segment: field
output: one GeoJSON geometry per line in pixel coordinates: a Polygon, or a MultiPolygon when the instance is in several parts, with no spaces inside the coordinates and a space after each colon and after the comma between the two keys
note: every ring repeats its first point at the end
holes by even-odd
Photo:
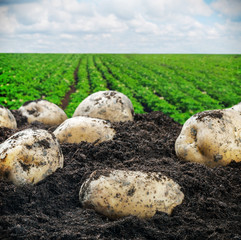
{"type": "Polygon", "coordinates": [[[86,54],[0,54],[0,104],[10,108],[17,121],[17,129],[0,128],[0,144],[17,132],[29,128],[45,129],[52,133],[58,126],[48,126],[37,122],[30,124],[17,110],[25,101],[43,98],[55,103],[64,109],[70,118],[79,103],[91,93],[102,90],[111,89],[125,93],[131,100],[135,109],[134,121],[111,123],[117,134],[112,140],[96,144],[84,142],[78,144],[60,143],[64,158],[64,166],[35,185],[16,186],[2,177],[0,183],[0,239],[42,240],[46,239],[57,240],[101,239],[166,240],[241,240],[241,196],[240,192],[241,180],[241,162],[232,162],[226,166],[210,168],[201,164],[183,161],[177,157],[174,145],[186,119],[195,113],[203,110],[229,107],[241,101],[241,55],[142,55],[86,54]],[[90,209],[84,209],[79,200],[79,192],[81,186],[93,171],[111,169],[151,172],[157,172],[170,178],[179,184],[184,195],[184,201],[174,209],[171,215],[159,211],[151,219],[143,219],[133,216],[112,220],[90,209]]]}
{"type": "Polygon", "coordinates": [[[17,109],[26,101],[43,98],[52,102],[62,107],[70,118],[80,102],[90,94],[97,91],[110,89],[119,91],[125,94],[131,99],[136,113],[142,113],[156,111],[160,111],[170,116],[176,121],[182,124],[192,115],[203,110],[229,107],[241,101],[241,55],[174,55],[102,54],[0,54],[0,104],[12,109],[17,109]]]}

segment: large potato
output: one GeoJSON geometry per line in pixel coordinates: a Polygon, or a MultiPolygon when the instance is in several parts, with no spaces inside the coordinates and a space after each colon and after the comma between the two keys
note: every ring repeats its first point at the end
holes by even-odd
{"type": "Polygon", "coordinates": [[[55,135],[59,141],[59,142],[64,143],[79,143],[83,141],[94,143],[93,142],[99,143],[105,141],[112,140],[115,134],[115,131],[107,121],[101,119],[86,117],[82,117],[81,116],[77,117],[68,119],[59,126],[54,132],[55,135]]]}
{"type": "Polygon", "coordinates": [[[157,173],[145,173],[137,171],[130,171],[115,170],[111,171],[97,171],[91,174],[90,178],[83,183],[80,190],[79,197],[83,207],[86,208],[93,208],[98,212],[112,219],[114,219],[130,215],[136,216],[140,218],[151,218],[157,211],[161,211],[170,214],[174,207],[182,203],[184,195],[180,190],[180,186],[172,180],[157,173]]]}
{"type": "Polygon", "coordinates": [[[13,135],[0,145],[0,176],[8,179],[17,185],[30,184],[34,184],[45,178],[53,172],[58,168],[62,168],[64,159],[58,142],[56,138],[46,130],[40,130],[27,129],[17,133],[13,135]]]}
{"type": "Polygon", "coordinates": [[[241,161],[241,113],[237,111],[238,107],[236,104],[236,107],[228,109],[206,111],[196,114],[186,121],[179,136],[176,141],[175,146],[176,153],[178,157],[184,160],[203,164],[211,167],[220,166],[224,166],[228,164],[233,160],[237,162],[241,161]]]}
{"type": "Polygon", "coordinates": [[[27,119],[29,123],[38,122],[48,125],[58,125],[60,124],[67,119],[67,116],[64,111],[55,104],[50,102],[46,100],[43,100],[39,99],[41,100],[36,100],[27,102],[22,105],[19,109],[23,116],[27,117],[27,119]]]}
{"type": "Polygon", "coordinates": [[[134,112],[133,106],[129,98],[123,94],[119,92],[113,91],[100,91],[92,94],[82,101],[74,112],[73,117],[80,116],[85,116],[107,120],[112,121],[110,122],[132,121],[134,112]]]}
{"type": "Polygon", "coordinates": [[[4,127],[12,129],[16,129],[17,127],[17,123],[15,118],[9,109],[5,108],[4,106],[0,105],[0,127],[4,127]]]}

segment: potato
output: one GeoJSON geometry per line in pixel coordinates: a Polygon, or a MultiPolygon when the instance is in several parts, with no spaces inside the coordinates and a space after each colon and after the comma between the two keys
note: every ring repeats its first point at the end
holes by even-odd
{"type": "Polygon", "coordinates": [[[186,121],[178,138],[175,143],[175,149],[176,153],[179,158],[187,161],[196,162],[211,167],[220,166],[224,166],[228,164],[233,160],[237,162],[241,162],[241,113],[234,109],[238,109],[237,105],[233,110],[233,108],[220,110],[214,110],[201,112],[193,116],[186,121]]]}
{"type": "Polygon", "coordinates": [[[55,135],[59,141],[59,142],[64,143],[79,143],[83,141],[91,142],[92,143],[94,142],[99,143],[105,141],[112,140],[115,134],[115,131],[107,121],[101,119],[86,117],[82,117],[81,116],[77,117],[68,119],[61,124],[54,132],[55,135]]]}
{"type": "Polygon", "coordinates": [[[0,127],[4,127],[12,129],[16,129],[17,127],[17,123],[15,118],[9,109],[5,108],[4,106],[0,105],[0,127]]]}
{"type": "Polygon", "coordinates": [[[184,194],[180,190],[180,186],[172,180],[158,173],[144,173],[139,171],[107,170],[103,171],[99,170],[91,174],[90,178],[83,183],[80,189],[79,198],[81,203],[84,208],[92,208],[111,219],[115,219],[131,215],[141,218],[150,218],[155,215],[156,211],[161,211],[170,214],[175,206],[181,204],[184,198],[184,194]]]}
{"type": "Polygon", "coordinates": [[[46,130],[39,129],[39,130],[27,129],[16,133],[13,135],[0,145],[0,175],[2,178],[6,178],[13,182],[16,185],[31,184],[35,184],[46,177],[52,173],[58,168],[62,168],[64,159],[63,160],[63,155],[58,142],[56,138],[46,130]]]}
{"type": "Polygon", "coordinates": [[[27,117],[28,121],[28,123],[39,122],[44,124],[53,126],[54,125],[58,125],[60,124],[67,119],[67,116],[63,110],[53,103],[50,102],[46,100],[42,100],[40,99],[38,100],[30,101],[23,104],[19,109],[23,116],[27,117]]]}
{"type": "Polygon", "coordinates": [[[123,94],[115,91],[100,91],[92,94],[82,101],[74,112],[73,117],[80,116],[85,116],[107,120],[113,122],[117,122],[132,121],[134,112],[133,106],[129,98],[123,94]]]}

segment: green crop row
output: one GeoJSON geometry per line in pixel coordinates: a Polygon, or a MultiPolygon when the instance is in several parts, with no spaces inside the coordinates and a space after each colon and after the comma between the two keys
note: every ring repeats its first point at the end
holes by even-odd
{"type": "Polygon", "coordinates": [[[26,101],[42,98],[50,101],[60,106],[67,93],[72,86],[77,90],[71,94],[67,107],[64,110],[70,118],[79,103],[92,93],[103,90],[115,90],[121,92],[130,98],[133,104],[136,113],[142,113],[152,111],[161,111],[170,116],[180,123],[184,123],[190,116],[197,112],[209,109],[213,109],[229,107],[241,101],[241,55],[191,55],[139,54],[18,54],[0,54],[0,104],[12,109],[18,108],[26,101]]]}
{"type": "MultiPolygon", "coordinates": [[[[208,92],[200,90],[194,81],[188,80],[180,74],[177,73],[177,69],[174,72],[175,66],[173,66],[173,69],[169,67],[165,67],[156,60],[163,55],[102,55],[102,61],[110,64],[120,69],[120,74],[125,74],[129,76],[133,79],[138,80],[141,85],[149,89],[172,105],[174,105],[179,112],[176,118],[179,122],[183,122],[194,113],[209,109],[216,109],[231,106],[241,101],[240,87],[239,90],[239,94],[233,93],[230,87],[221,92],[222,84],[218,85],[217,89],[212,85],[211,87],[213,92],[218,92],[219,94],[214,98],[208,94],[208,92]],[[151,57],[156,57],[155,62],[151,57]],[[227,93],[222,95],[223,92],[227,93]]],[[[235,84],[241,86],[240,81],[238,78],[235,84]]],[[[226,80],[225,84],[227,84],[226,80]]]]}
{"type": "MultiPolygon", "coordinates": [[[[161,97],[165,99],[170,103],[175,106],[182,112],[187,112],[187,114],[191,115],[196,112],[205,110],[200,99],[207,101],[210,100],[208,96],[204,96],[198,92],[195,88],[191,88],[192,86],[186,82],[182,83],[178,77],[178,75],[172,82],[172,78],[164,76],[162,72],[156,72],[145,67],[143,67],[141,63],[119,58],[118,63],[114,58],[110,59],[112,64],[119,68],[130,76],[130,75],[137,80],[144,86],[148,87],[161,97]],[[194,92],[188,91],[190,88],[194,92]],[[182,89],[187,90],[182,92],[182,89]]],[[[214,100],[211,104],[214,105],[214,100]]]]}
{"type": "Polygon", "coordinates": [[[163,91],[163,93],[167,99],[175,104],[178,104],[180,99],[188,103],[185,105],[181,105],[180,108],[183,111],[191,110],[192,111],[200,111],[204,109],[211,108],[220,108],[219,102],[203,92],[198,89],[193,82],[188,81],[173,70],[169,68],[164,68],[166,67],[156,65],[155,63],[149,64],[144,61],[138,61],[137,64],[143,66],[147,71],[151,71],[150,75],[154,73],[154,76],[158,76],[158,80],[156,80],[157,86],[159,86],[160,91],[167,88],[167,91],[163,91]],[[179,95],[178,96],[177,103],[175,101],[175,96],[179,95]],[[190,102],[193,102],[192,106],[189,105],[190,102]],[[170,91],[171,91],[173,96],[171,96],[170,91]]]}
{"type": "MultiPolygon", "coordinates": [[[[145,65],[147,68],[153,67],[155,70],[168,75],[172,79],[178,80],[178,78],[184,78],[179,81],[184,86],[190,85],[199,90],[205,95],[210,97],[216,100],[216,103],[205,101],[205,99],[198,99],[206,108],[210,108],[209,103],[211,108],[228,107],[240,101],[241,85],[241,57],[233,55],[229,56],[221,55],[174,55],[171,57],[167,55],[162,56],[160,55],[152,55],[152,57],[144,55],[140,58],[138,55],[134,55],[128,58],[145,65]]],[[[193,90],[191,92],[196,99],[197,96],[193,90]]]]}
{"type": "Polygon", "coordinates": [[[67,109],[64,109],[68,117],[71,117],[81,101],[82,101],[87,97],[88,97],[90,93],[92,93],[90,88],[88,71],[87,70],[87,59],[86,55],[85,55],[81,57],[80,65],[79,66],[77,75],[78,79],[76,86],[76,91],[72,94],[71,94],[69,103],[66,108],[67,109]]]}
{"type": "Polygon", "coordinates": [[[105,58],[104,64],[108,70],[114,77],[116,79],[123,83],[124,85],[133,91],[132,93],[135,98],[149,111],[161,111],[171,116],[176,120],[180,120],[178,117],[179,112],[176,108],[176,107],[168,103],[167,101],[153,93],[154,92],[147,88],[149,87],[145,87],[140,84],[139,81],[133,78],[126,74],[118,67],[116,67],[114,62],[111,63],[105,58]]]}
{"type": "Polygon", "coordinates": [[[103,78],[107,81],[109,89],[112,89],[120,92],[126,95],[130,99],[132,103],[136,113],[145,113],[144,108],[141,104],[134,96],[135,93],[133,91],[134,89],[127,88],[125,84],[117,79],[109,72],[108,68],[104,65],[103,64],[99,56],[95,56],[94,59],[95,65],[97,69],[102,75],[103,78]]]}
{"type": "Polygon", "coordinates": [[[108,90],[106,80],[102,77],[101,73],[97,70],[94,64],[93,57],[93,55],[88,55],[87,60],[87,68],[89,76],[89,79],[91,87],[92,92],[95,92],[108,90]]]}
{"type": "Polygon", "coordinates": [[[77,65],[80,56],[76,55],[51,54],[0,54],[0,62],[5,64],[0,66],[1,73],[0,76],[0,104],[5,105],[11,109],[19,108],[25,101],[33,100],[42,98],[50,101],[56,104],[60,105],[62,100],[72,84],[74,83],[73,73],[77,65]]]}

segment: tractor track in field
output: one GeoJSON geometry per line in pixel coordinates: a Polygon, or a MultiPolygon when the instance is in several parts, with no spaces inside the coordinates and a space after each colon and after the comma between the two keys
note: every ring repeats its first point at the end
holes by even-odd
{"type": "Polygon", "coordinates": [[[74,80],[75,80],[73,84],[70,87],[70,89],[66,94],[64,98],[61,103],[61,107],[64,111],[67,106],[68,106],[71,94],[75,93],[77,89],[76,88],[77,85],[79,81],[78,74],[79,68],[81,61],[81,59],[80,59],[73,74],[74,76],[74,80]]]}

